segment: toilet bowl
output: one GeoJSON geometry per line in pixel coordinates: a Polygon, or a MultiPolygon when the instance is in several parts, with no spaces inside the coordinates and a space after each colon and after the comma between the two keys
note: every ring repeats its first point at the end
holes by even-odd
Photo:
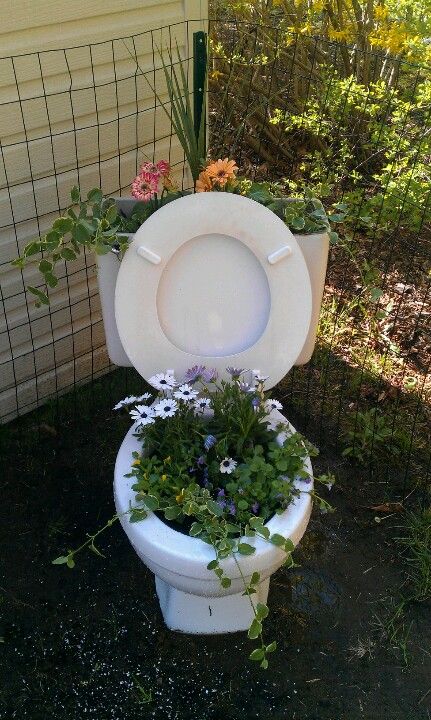
{"type": "MultiPolygon", "coordinates": [[[[254,598],[255,602],[266,603],[269,587],[269,578],[282,564],[286,557],[284,552],[261,537],[247,538],[246,542],[255,547],[255,553],[249,556],[230,557],[219,564],[231,581],[230,588],[223,588],[213,571],[207,569],[208,563],[215,558],[215,552],[211,546],[201,540],[174,530],[161,520],[152,511],[144,521],[130,523],[128,513],[129,507],[143,505],[135,500],[135,493],[131,488],[136,479],[124,477],[129,473],[132,453],[142,451],[141,443],[134,434],[136,427],[132,426],[121,445],[116,461],[114,481],[114,494],[116,510],[120,517],[121,524],[138,556],[156,577],[156,589],[165,623],[170,629],[182,632],[200,634],[217,634],[244,630],[248,629],[253,619],[253,611],[248,597],[243,595],[245,586],[254,571],[259,572],[261,580],[254,598]]],[[[298,478],[294,484],[299,494],[282,514],[273,516],[266,524],[271,533],[276,533],[289,538],[296,545],[306,530],[312,507],[310,492],[313,480],[306,482],[298,478]]],[[[275,410],[271,414],[270,419],[276,422],[285,422],[293,433],[293,428],[282,414],[275,410]]],[[[305,470],[312,476],[311,462],[307,456],[304,463],[305,470]]],[[[287,434],[281,432],[277,442],[282,443],[287,434]]]]}
{"type": "MultiPolygon", "coordinates": [[[[293,235],[281,219],[266,208],[247,198],[229,193],[212,192],[187,196],[166,205],[151,216],[136,233],[118,271],[115,293],[115,322],[122,347],[130,362],[144,379],[172,367],[180,379],[189,367],[202,364],[216,369],[221,378],[227,378],[226,367],[231,366],[248,369],[258,368],[269,377],[265,387],[269,390],[283,378],[310,343],[310,324],[316,313],[313,290],[322,280],[321,269],[327,258],[319,258],[319,273],[309,272],[304,256],[293,235]]],[[[131,427],[122,444],[116,462],[114,484],[115,503],[124,529],[138,555],[156,576],[156,588],[165,622],[172,629],[193,633],[222,633],[248,629],[254,616],[248,596],[243,596],[245,582],[255,570],[261,574],[257,601],[266,602],[270,576],[284,561],[285,553],[262,538],[247,539],[257,550],[251,556],[230,557],[223,562],[224,573],[232,580],[229,588],[222,588],[218,579],[206,565],[215,558],[211,545],[174,530],[152,513],[143,521],[130,524],[127,512],[136,503],[131,478],[124,477],[130,472],[133,452],[143,450],[131,427]]],[[[266,523],[271,533],[278,533],[297,543],[305,531],[311,511],[310,484],[298,479],[294,482],[300,494],[282,514],[274,516],[266,523]]],[[[274,411],[272,419],[288,423],[284,417],[274,411]]],[[[311,463],[308,456],[303,464],[312,477],[311,463]]]]}

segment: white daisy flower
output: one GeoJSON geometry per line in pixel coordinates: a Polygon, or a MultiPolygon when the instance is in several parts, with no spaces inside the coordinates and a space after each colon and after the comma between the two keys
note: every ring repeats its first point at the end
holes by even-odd
{"type": "Polygon", "coordinates": [[[141,403],[150,399],[151,398],[151,394],[147,392],[135,398],[135,402],[141,403]]]}
{"type": "Polygon", "coordinates": [[[194,402],[194,406],[195,410],[199,412],[203,412],[208,408],[209,408],[211,402],[209,398],[202,397],[204,398],[196,399],[194,402]]]}
{"type": "Polygon", "coordinates": [[[154,417],[155,413],[153,408],[149,406],[143,405],[137,405],[136,408],[130,411],[130,416],[134,421],[139,423],[139,425],[144,426],[155,422],[154,417]]]}
{"type": "Polygon", "coordinates": [[[258,369],[253,369],[252,372],[254,379],[256,383],[263,383],[270,377],[262,375],[260,370],[258,369]]]}
{"type": "Polygon", "coordinates": [[[134,396],[128,396],[116,404],[113,409],[118,410],[133,404],[139,399],[134,396]]]}
{"type": "Polygon", "coordinates": [[[227,457],[225,457],[220,464],[219,468],[221,473],[225,473],[230,474],[233,472],[237,465],[237,461],[231,458],[227,457]]]}
{"type": "Polygon", "coordinates": [[[267,399],[264,404],[265,410],[269,413],[273,410],[277,410],[279,411],[283,409],[283,408],[282,404],[278,401],[274,399],[267,399]]]}
{"type": "Polygon", "coordinates": [[[193,389],[193,387],[188,384],[182,384],[174,394],[175,398],[183,400],[190,401],[194,400],[198,396],[198,391],[193,389]]]}
{"type": "Polygon", "coordinates": [[[148,382],[154,387],[158,390],[170,390],[176,385],[176,381],[174,377],[169,371],[165,373],[159,373],[151,377],[148,382]]]}
{"type": "Polygon", "coordinates": [[[173,417],[176,413],[178,409],[178,405],[176,400],[166,398],[160,401],[154,406],[154,411],[156,416],[163,418],[173,417]]]}

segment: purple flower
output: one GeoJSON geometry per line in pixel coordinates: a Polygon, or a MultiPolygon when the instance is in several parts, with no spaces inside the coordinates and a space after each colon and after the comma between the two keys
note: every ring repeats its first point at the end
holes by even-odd
{"type": "Polygon", "coordinates": [[[240,382],[239,385],[240,390],[245,393],[250,393],[255,391],[255,387],[249,383],[247,382],[240,382]]]}
{"type": "Polygon", "coordinates": [[[260,405],[260,399],[256,397],[252,399],[252,405],[254,408],[258,408],[260,405]]]}
{"type": "Polygon", "coordinates": [[[184,376],[185,382],[190,383],[195,382],[202,377],[205,371],[205,366],[196,365],[187,370],[184,376]]]}
{"type": "Polygon", "coordinates": [[[238,379],[243,372],[245,372],[246,371],[242,368],[236,368],[230,366],[226,368],[226,371],[231,375],[232,379],[238,379]]]}
{"type": "Polygon", "coordinates": [[[201,455],[201,456],[197,458],[196,464],[199,466],[207,464],[206,463],[206,459],[204,455],[201,455]]]}
{"type": "Polygon", "coordinates": [[[252,508],[251,508],[253,513],[256,515],[258,513],[260,506],[258,502],[257,501],[253,503],[252,508]]]}
{"type": "Polygon", "coordinates": [[[220,488],[217,494],[218,499],[220,497],[224,497],[225,495],[225,490],[222,488],[221,490],[220,488]]]}
{"type": "Polygon", "coordinates": [[[217,441],[216,437],[210,434],[211,435],[206,436],[205,440],[204,441],[204,447],[207,451],[215,445],[217,441]]]}
{"type": "Polygon", "coordinates": [[[222,500],[218,500],[220,501],[217,501],[218,506],[222,509],[224,509],[226,506],[226,501],[222,500]]]}
{"type": "Polygon", "coordinates": [[[204,370],[202,374],[202,380],[207,383],[208,383],[212,382],[216,380],[218,375],[217,370],[213,368],[204,369],[204,370]]]}
{"type": "Polygon", "coordinates": [[[232,501],[231,501],[228,507],[229,512],[231,515],[235,515],[236,513],[236,507],[234,502],[232,501]]]}

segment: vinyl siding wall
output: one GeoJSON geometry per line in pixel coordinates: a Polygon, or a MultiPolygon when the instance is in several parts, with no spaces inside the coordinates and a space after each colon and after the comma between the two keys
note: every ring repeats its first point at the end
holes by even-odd
{"type": "Polygon", "coordinates": [[[101,186],[105,194],[128,194],[131,180],[142,158],[169,158],[176,168],[179,181],[183,178],[183,155],[164,112],[156,105],[152,85],[162,99],[166,99],[166,90],[157,54],[157,48],[178,43],[183,57],[191,55],[191,34],[205,25],[198,19],[208,17],[205,0],[174,1],[152,0],[117,2],[106,0],[36,0],[0,1],[2,11],[0,75],[0,417],[3,422],[28,411],[55,395],[109,370],[93,256],[83,257],[63,268],[58,286],[50,292],[51,306],[35,309],[31,295],[24,293],[24,285],[41,282],[33,268],[25,268],[23,275],[9,264],[28,241],[42,232],[69,203],[69,190],[78,181],[84,194],[93,186],[101,186]]]}

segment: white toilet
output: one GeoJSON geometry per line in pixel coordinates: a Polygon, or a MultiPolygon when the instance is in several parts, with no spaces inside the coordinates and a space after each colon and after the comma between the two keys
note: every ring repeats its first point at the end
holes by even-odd
{"type": "MultiPolygon", "coordinates": [[[[116,328],[105,320],[105,327],[117,333],[129,362],[146,379],[171,367],[179,379],[193,364],[214,367],[226,378],[226,367],[259,368],[268,378],[266,389],[279,382],[304,353],[312,355],[326,267],[327,248],[306,259],[295,238],[282,221],[269,210],[249,199],[228,193],[211,192],[187,196],[165,206],[147,220],[136,233],[118,271],[115,292],[116,328]]],[[[144,521],[130,524],[127,513],[121,518],[122,525],[138,555],[156,576],[156,587],[164,619],[170,629],[191,633],[221,633],[248,629],[253,617],[249,599],[242,595],[244,588],[241,572],[247,580],[256,569],[262,576],[257,601],[266,602],[270,575],[283,563],[284,552],[260,538],[246,539],[257,548],[253,555],[239,557],[240,571],[233,557],[222,562],[225,572],[233,583],[225,590],[207,565],[214,557],[213,549],[202,541],[173,530],[151,512],[144,521]]],[[[297,486],[302,492],[283,514],[274,516],[267,524],[271,531],[290,538],[296,544],[304,533],[311,513],[310,484],[297,480],[297,486]]],[[[133,451],[142,449],[131,427],[118,453],[115,471],[114,490],[117,513],[126,513],[136,502],[132,479],[124,477],[130,470],[133,451]]],[[[101,266],[99,266],[102,301],[105,317],[111,304],[101,266]]],[[[307,457],[306,468],[312,474],[311,463],[307,457]]],[[[275,411],[274,420],[286,419],[275,411]]]]}

